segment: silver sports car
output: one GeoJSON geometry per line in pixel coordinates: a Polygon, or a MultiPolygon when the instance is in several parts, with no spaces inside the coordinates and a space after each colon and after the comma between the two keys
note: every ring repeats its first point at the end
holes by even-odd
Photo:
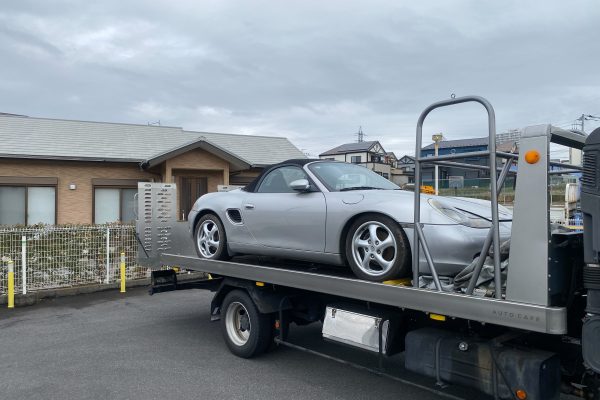
{"type": "MultiPolygon", "coordinates": [[[[414,192],[401,190],[398,186],[372,171],[359,165],[326,160],[303,160],[288,160],[270,167],[243,189],[207,194],[198,199],[189,215],[189,225],[199,257],[210,259],[224,259],[237,254],[262,255],[340,265],[349,265],[356,276],[367,280],[382,281],[411,275],[412,245],[414,192]]],[[[439,275],[453,276],[478,256],[491,223],[491,207],[488,201],[467,198],[445,197],[422,195],[421,218],[423,229],[439,275]]],[[[512,216],[508,210],[500,207],[501,239],[507,239],[510,234],[512,216]]],[[[424,256],[420,271],[429,271],[424,256]]]]}

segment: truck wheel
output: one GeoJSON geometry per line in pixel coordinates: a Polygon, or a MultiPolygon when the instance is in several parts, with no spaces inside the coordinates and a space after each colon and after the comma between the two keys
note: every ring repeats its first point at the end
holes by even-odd
{"type": "Polygon", "coordinates": [[[273,339],[273,335],[272,316],[260,313],[254,303],[245,291],[237,290],[233,290],[227,294],[223,301],[221,309],[224,314],[221,319],[222,332],[225,338],[226,343],[232,353],[243,358],[251,358],[265,352],[273,339]]]}
{"type": "Polygon", "coordinates": [[[371,281],[384,281],[406,276],[410,273],[409,246],[405,233],[396,221],[386,216],[375,214],[361,216],[356,219],[348,231],[346,239],[346,257],[352,270],[357,277],[371,281]]]}
{"type": "Polygon", "coordinates": [[[227,247],[225,230],[222,223],[216,215],[212,214],[206,214],[200,218],[196,225],[194,239],[196,251],[199,257],[204,259],[225,260],[229,258],[227,247]]]}

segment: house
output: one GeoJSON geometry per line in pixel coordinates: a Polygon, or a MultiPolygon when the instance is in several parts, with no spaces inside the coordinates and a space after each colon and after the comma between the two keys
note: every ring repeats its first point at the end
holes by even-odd
{"type": "MultiPolygon", "coordinates": [[[[489,171],[483,170],[467,169],[450,166],[439,166],[439,173],[440,187],[449,187],[449,185],[480,185],[479,179],[489,179],[489,171]],[[467,180],[471,180],[471,182],[464,182],[467,180]]],[[[489,144],[489,137],[478,138],[440,141],[439,145],[438,154],[441,155],[467,153],[481,151],[487,151],[489,144]]],[[[518,150],[518,137],[514,137],[514,133],[510,132],[502,137],[502,141],[497,140],[496,151],[509,152],[518,150]]],[[[451,160],[453,161],[477,165],[489,166],[489,156],[470,156],[451,160]]],[[[422,179],[424,184],[433,184],[434,176],[434,164],[425,164],[422,169],[422,179]]],[[[434,155],[434,144],[430,144],[422,149],[422,157],[430,157],[434,155]]],[[[414,169],[414,159],[411,167],[414,169]]]]}
{"type": "MultiPolygon", "coordinates": [[[[439,142],[438,151],[439,155],[457,154],[480,151],[485,151],[488,149],[489,137],[483,137],[477,138],[453,140],[446,140],[439,142]]],[[[472,179],[489,178],[489,172],[481,170],[472,170],[447,166],[439,166],[439,181],[447,181],[452,177],[456,177],[462,179],[472,179]]],[[[479,165],[488,165],[488,157],[464,157],[453,161],[479,165]]],[[[432,184],[434,177],[434,166],[432,165],[425,165],[422,170],[422,179],[425,184],[432,184]]],[[[422,148],[421,157],[430,157],[434,155],[434,143],[422,148]]]]}
{"type": "MultiPolygon", "coordinates": [[[[406,184],[414,182],[414,164],[413,165],[413,170],[407,169],[405,165],[397,157],[394,152],[387,152],[388,160],[392,167],[390,173],[390,180],[396,184],[401,187],[406,184]]],[[[408,156],[404,156],[404,158],[408,156]]]]}
{"type": "Polygon", "coordinates": [[[204,193],[216,191],[219,185],[244,185],[254,179],[265,166],[292,158],[305,158],[302,152],[285,138],[275,137],[187,131],[179,127],[171,127],[27,117],[4,114],[0,119],[0,225],[47,223],[45,224],[94,224],[118,221],[127,222],[135,219],[134,207],[138,181],[171,182],[178,185],[178,215],[183,220],[197,198],[204,193]]]}
{"type": "Polygon", "coordinates": [[[399,176],[393,181],[397,184],[401,186],[408,183],[414,183],[414,175],[415,161],[413,156],[405,155],[399,159],[396,164],[396,171],[394,175],[399,176]]]}
{"type": "Polygon", "coordinates": [[[397,166],[397,162],[398,160],[394,152],[387,152],[386,154],[388,163],[394,168],[397,166]]]}
{"type": "Polygon", "coordinates": [[[361,141],[363,142],[346,143],[331,149],[319,155],[319,159],[323,159],[341,161],[357,164],[370,169],[388,179],[391,179],[391,171],[393,166],[391,162],[388,153],[384,150],[379,141],[361,141]]]}

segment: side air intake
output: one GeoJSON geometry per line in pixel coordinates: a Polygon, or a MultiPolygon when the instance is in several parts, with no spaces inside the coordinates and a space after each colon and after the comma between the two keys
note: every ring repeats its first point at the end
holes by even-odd
{"type": "Polygon", "coordinates": [[[231,222],[235,224],[242,224],[242,217],[239,209],[228,209],[227,211],[227,215],[231,222]]]}

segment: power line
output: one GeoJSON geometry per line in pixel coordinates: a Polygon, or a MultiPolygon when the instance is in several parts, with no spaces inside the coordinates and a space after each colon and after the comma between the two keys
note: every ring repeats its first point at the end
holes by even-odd
{"type": "Polygon", "coordinates": [[[575,120],[573,126],[579,126],[581,127],[580,131],[584,133],[585,133],[585,121],[600,121],[600,117],[589,114],[581,114],[581,116],[575,120]]]}

